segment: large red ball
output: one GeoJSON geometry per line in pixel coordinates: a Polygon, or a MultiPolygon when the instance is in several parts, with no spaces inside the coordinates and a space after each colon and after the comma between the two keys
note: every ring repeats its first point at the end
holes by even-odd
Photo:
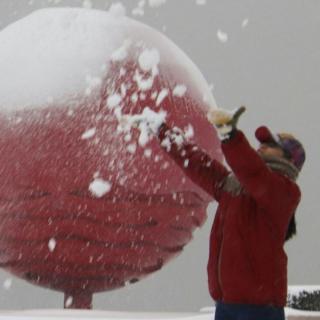
{"type": "Polygon", "coordinates": [[[147,106],[155,111],[166,110],[169,125],[183,128],[192,126],[194,133],[192,140],[204,149],[214,158],[221,159],[218,140],[215,132],[206,119],[207,110],[214,106],[214,100],[201,74],[190,60],[168,39],[153,29],[125,17],[105,12],[76,9],[47,9],[35,13],[0,32],[0,45],[6,49],[0,55],[0,68],[7,76],[1,75],[0,102],[0,265],[20,277],[39,285],[59,290],[75,296],[121,287],[159,269],[173,257],[177,255],[191,239],[193,230],[204,223],[210,196],[191,182],[159,146],[157,139],[152,139],[145,147],[138,144],[139,130],[133,129],[131,133],[119,131],[117,114],[138,114],[147,106]]]}

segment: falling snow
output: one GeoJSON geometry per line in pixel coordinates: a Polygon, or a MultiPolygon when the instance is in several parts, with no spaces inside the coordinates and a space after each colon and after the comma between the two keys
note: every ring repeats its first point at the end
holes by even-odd
{"type": "Polygon", "coordinates": [[[148,3],[150,7],[156,8],[161,6],[166,3],[166,0],[148,0],[148,3]]]}
{"type": "Polygon", "coordinates": [[[144,9],[139,7],[135,8],[132,10],[132,15],[137,16],[143,16],[144,14],[144,9]]]}
{"type": "Polygon", "coordinates": [[[158,50],[153,48],[154,49],[145,49],[139,56],[138,60],[140,68],[144,71],[150,71],[156,67],[159,64],[160,60],[160,55],[158,50]]]}
{"type": "Polygon", "coordinates": [[[3,283],[3,288],[7,290],[9,290],[11,288],[12,284],[12,280],[11,278],[7,278],[3,283]]]}
{"type": "Polygon", "coordinates": [[[116,18],[120,18],[125,16],[126,14],[126,9],[123,4],[119,2],[120,3],[115,3],[110,6],[109,13],[116,18]]]}
{"type": "Polygon", "coordinates": [[[88,139],[92,138],[95,134],[96,132],[96,128],[92,128],[90,129],[89,129],[82,134],[81,139],[88,139]]]}
{"type": "Polygon", "coordinates": [[[134,143],[130,144],[127,146],[127,151],[132,154],[134,154],[137,148],[137,145],[134,143]]]}
{"type": "Polygon", "coordinates": [[[136,81],[136,82],[138,86],[141,91],[146,91],[152,88],[154,80],[154,79],[152,76],[148,78],[144,78],[142,74],[141,76],[137,69],[136,72],[134,76],[133,80],[136,81]]]}
{"type": "Polygon", "coordinates": [[[228,41],[228,34],[219,29],[217,32],[217,37],[220,42],[224,43],[228,41]]]}
{"type": "Polygon", "coordinates": [[[48,243],[48,247],[51,253],[52,252],[55,250],[56,244],[56,240],[53,238],[51,238],[48,243]]]}
{"type": "Polygon", "coordinates": [[[156,101],[156,106],[159,106],[168,95],[169,91],[168,89],[162,89],[159,94],[156,101]]]}
{"type": "Polygon", "coordinates": [[[140,134],[138,140],[139,145],[143,147],[147,144],[153,135],[157,132],[162,123],[164,123],[166,116],[166,112],[162,110],[158,112],[153,111],[149,107],[145,107],[141,114],[123,115],[119,122],[122,123],[122,130],[131,130],[131,127],[136,127],[140,130],[140,134]]]}
{"type": "Polygon", "coordinates": [[[96,178],[93,182],[91,182],[89,186],[89,190],[92,194],[94,196],[98,198],[102,197],[103,196],[111,190],[112,185],[111,183],[100,178],[96,178]]]}
{"type": "Polygon", "coordinates": [[[152,154],[152,150],[150,149],[145,149],[144,151],[144,155],[146,158],[150,158],[152,154]]]}
{"type": "Polygon", "coordinates": [[[187,139],[192,138],[194,135],[194,130],[192,125],[190,123],[184,131],[184,137],[187,139]]]}
{"type": "Polygon", "coordinates": [[[173,90],[173,95],[176,96],[180,97],[184,96],[185,92],[186,94],[187,89],[185,85],[177,85],[173,90]]]}
{"type": "Polygon", "coordinates": [[[112,109],[118,106],[119,106],[120,103],[122,99],[120,95],[118,94],[114,94],[110,95],[107,99],[107,104],[108,108],[112,109]]]}
{"type": "Polygon", "coordinates": [[[130,98],[130,100],[134,103],[136,103],[138,100],[138,94],[137,93],[133,93],[130,98]]]}
{"type": "Polygon", "coordinates": [[[125,59],[127,57],[128,53],[128,49],[131,43],[129,40],[125,40],[127,41],[124,41],[123,45],[112,53],[111,58],[112,61],[121,61],[125,59]]]}
{"type": "Polygon", "coordinates": [[[248,24],[249,20],[248,19],[244,19],[242,22],[241,26],[243,27],[241,28],[245,28],[248,24]]]}
{"type": "Polygon", "coordinates": [[[205,0],[196,0],[196,4],[199,5],[206,5],[207,1],[205,0]]]}
{"type": "Polygon", "coordinates": [[[68,296],[68,297],[65,302],[65,307],[67,308],[71,306],[73,302],[73,297],[72,296],[68,296]]]}

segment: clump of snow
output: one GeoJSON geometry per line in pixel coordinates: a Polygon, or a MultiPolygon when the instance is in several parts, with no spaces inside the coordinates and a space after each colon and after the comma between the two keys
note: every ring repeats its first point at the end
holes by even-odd
{"type": "Polygon", "coordinates": [[[122,116],[122,110],[120,106],[116,106],[118,107],[115,107],[113,112],[116,117],[116,118],[119,122],[122,116]]]}
{"type": "Polygon", "coordinates": [[[150,109],[147,106],[143,111],[142,116],[145,120],[140,122],[139,127],[139,128],[141,132],[138,141],[140,146],[144,147],[149,141],[151,135],[157,133],[159,129],[159,128],[164,121],[167,114],[163,111],[159,111],[161,112],[159,114],[154,112],[150,109]]]}
{"type": "Polygon", "coordinates": [[[127,87],[123,82],[121,85],[121,96],[124,97],[126,96],[127,88],[127,87]]]}
{"type": "Polygon", "coordinates": [[[132,137],[133,136],[129,133],[127,133],[124,137],[124,141],[127,142],[131,141],[132,137]]]}
{"type": "Polygon", "coordinates": [[[151,97],[152,100],[155,100],[157,97],[158,93],[159,92],[156,91],[152,92],[151,97]]]}
{"type": "Polygon", "coordinates": [[[158,50],[154,48],[152,49],[145,49],[139,56],[138,60],[140,68],[144,71],[150,71],[155,68],[156,68],[160,61],[160,55],[158,50]]]}
{"type": "Polygon", "coordinates": [[[138,58],[139,67],[140,67],[142,71],[147,72],[151,72],[151,75],[147,78],[137,70],[136,69],[135,74],[133,80],[136,81],[138,86],[141,91],[146,91],[152,88],[153,82],[154,82],[154,78],[158,75],[159,71],[158,69],[158,65],[160,61],[160,55],[158,50],[154,48],[152,49],[144,49],[140,54],[138,58]]]}
{"type": "Polygon", "coordinates": [[[143,16],[144,14],[144,9],[139,7],[135,8],[132,10],[132,15],[137,16],[143,16]]]}
{"type": "Polygon", "coordinates": [[[12,280],[11,278],[7,278],[3,283],[3,288],[7,290],[9,290],[11,288],[12,284],[12,280]]]}
{"type": "Polygon", "coordinates": [[[186,139],[184,132],[179,128],[177,127],[173,127],[171,131],[167,136],[166,138],[162,140],[161,145],[163,147],[169,152],[171,148],[172,143],[176,145],[179,148],[181,148],[186,139]]]}
{"type": "Polygon", "coordinates": [[[65,302],[65,307],[67,308],[71,306],[73,302],[73,297],[72,296],[68,296],[68,297],[65,302]]]}
{"type": "Polygon", "coordinates": [[[243,20],[241,26],[243,28],[245,28],[248,24],[249,20],[247,18],[243,20]]]}
{"type": "Polygon", "coordinates": [[[53,238],[51,238],[48,242],[48,247],[51,253],[52,252],[55,250],[56,244],[56,240],[53,238]]]}
{"type": "Polygon", "coordinates": [[[96,128],[91,128],[87,130],[82,134],[81,139],[88,139],[93,137],[96,133],[96,128]]]}
{"type": "Polygon", "coordinates": [[[127,148],[126,148],[129,153],[134,154],[136,152],[137,146],[135,143],[132,143],[128,145],[127,148]]]}
{"type": "Polygon", "coordinates": [[[217,33],[217,37],[220,42],[224,43],[228,41],[228,34],[219,29],[218,29],[217,33]]]}
{"type": "Polygon", "coordinates": [[[91,182],[89,186],[89,190],[95,197],[99,198],[103,196],[107,193],[110,192],[112,185],[109,181],[106,181],[100,178],[95,178],[93,182],[91,182]]]}
{"type": "Polygon", "coordinates": [[[154,77],[152,76],[148,78],[144,78],[143,75],[140,74],[138,70],[136,70],[133,80],[136,81],[136,82],[138,86],[141,91],[146,91],[152,88],[153,83],[154,81],[154,77]]]}
{"type": "Polygon", "coordinates": [[[110,6],[109,11],[109,13],[113,16],[117,18],[122,17],[124,17],[126,14],[126,10],[125,6],[121,3],[120,2],[118,3],[114,3],[110,6]]]}
{"type": "Polygon", "coordinates": [[[116,94],[113,94],[109,96],[108,96],[107,100],[107,104],[108,108],[113,109],[118,106],[119,106],[120,102],[121,102],[122,98],[119,94],[115,93],[116,94]]]}
{"type": "Polygon", "coordinates": [[[144,14],[144,7],[146,2],[145,0],[141,0],[138,2],[138,6],[132,10],[132,14],[138,16],[143,16],[144,14]]]}
{"type": "Polygon", "coordinates": [[[160,127],[165,121],[166,116],[166,112],[162,110],[158,112],[153,111],[149,107],[145,107],[141,114],[127,115],[123,115],[120,121],[121,126],[122,124],[122,129],[125,131],[131,130],[132,127],[137,127],[140,131],[138,142],[140,146],[144,147],[149,141],[152,136],[157,133],[160,127]]]}
{"type": "Polygon", "coordinates": [[[162,89],[158,95],[156,102],[156,106],[159,106],[168,95],[169,91],[168,89],[162,89]]]}
{"type": "Polygon", "coordinates": [[[184,135],[186,139],[190,139],[190,138],[194,137],[194,130],[192,125],[190,124],[189,123],[186,129],[185,127],[184,134],[184,135]]]}
{"type": "Polygon", "coordinates": [[[131,102],[136,103],[138,100],[138,94],[137,93],[133,93],[130,98],[131,102]]]}
{"type": "Polygon", "coordinates": [[[144,151],[144,155],[146,158],[150,158],[152,154],[152,150],[150,149],[145,149],[144,151]]]}
{"type": "Polygon", "coordinates": [[[185,92],[186,94],[187,88],[185,85],[176,85],[174,89],[173,90],[173,95],[176,96],[180,97],[184,96],[185,92]]]}
{"type": "Polygon", "coordinates": [[[111,58],[112,61],[121,61],[125,59],[127,57],[128,53],[128,48],[130,47],[131,43],[131,41],[127,39],[126,39],[121,47],[120,47],[112,53],[111,58]]]}
{"type": "MultiPolygon", "coordinates": [[[[180,149],[183,146],[184,142],[188,140],[194,136],[194,130],[192,124],[187,124],[189,125],[183,129],[185,130],[181,130],[181,129],[177,127],[173,127],[173,129],[167,134],[166,138],[162,140],[161,145],[164,148],[169,152],[173,143],[174,144],[180,149]]],[[[189,161],[185,161],[184,166],[187,167],[189,163],[189,161]]],[[[186,154],[180,154],[183,156],[186,154]]]]}
{"type": "Polygon", "coordinates": [[[150,7],[156,8],[161,6],[166,3],[166,0],[148,0],[148,3],[150,7]]]}
{"type": "Polygon", "coordinates": [[[208,2],[205,0],[196,0],[196,4],[199,5],[204,5],[208,2]]]}

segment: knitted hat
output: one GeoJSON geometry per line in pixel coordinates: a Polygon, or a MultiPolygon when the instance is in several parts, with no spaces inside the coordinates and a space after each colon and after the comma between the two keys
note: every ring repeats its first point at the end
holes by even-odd
{"type": "Polygon", "coordinates": [[[281,148],[284,152],[285,156],[290,162],[294,164],[296,168],[300,171],[304,163],[305,159],[305,153],[304,149],[302,145],[293,135],[286,133],[280,133],[274,136],[269,129],[265,126],[261,126],[256,130],[255,135],[258,140],[262,143],[269,144],[275,144],[281,148]]]}

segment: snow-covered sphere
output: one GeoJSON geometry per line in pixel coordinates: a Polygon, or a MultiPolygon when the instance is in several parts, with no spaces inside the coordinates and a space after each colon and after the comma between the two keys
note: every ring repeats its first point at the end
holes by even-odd
{"type": "Polygon", "coordinates": [[[85,9],[55,8],[39,10],[9,26],[0,32],[0,213],[0,262],[11,272],[31,282],[65,292],[66,299],[72,297],[71,307],[89,307],[91,293],[121,287],[159,269],[171,258],[177,255],[192,238],[192,231],[205,221],[209,196],[189,180],[160,147],[157,140],[134,128],[123,128],[121,121],[123,115],[166,114],[167,124],[185,129],[187,135],[213,157],[221,159],[216,133],[206,120],[207,111],[216,105],[206,82],[197,68],[181,50],[163,35],[149,27],[126,17],[115,9],[108,12],[85,9]]]}

